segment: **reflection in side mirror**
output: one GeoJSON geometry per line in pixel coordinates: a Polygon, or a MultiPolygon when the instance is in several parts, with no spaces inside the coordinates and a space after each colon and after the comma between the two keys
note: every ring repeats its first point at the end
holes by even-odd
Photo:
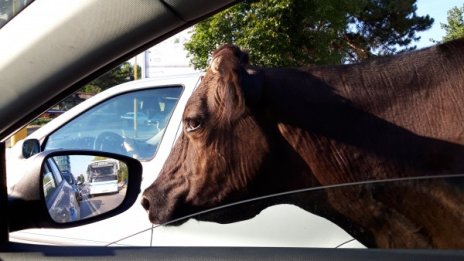
{"type": "Polygon", "coordinates": [[[27,139],[29,140],[25,140],[22,145],[22,157],[26,159],[40,152],[40,144],[38,140],[36,139],[27,139]]]}
{"type": "Polygon", "coordinates": [[[116,159],[106,157],[85,155],[61,155],[46,158],[43,164],[42,171],[42,184],[44,196],[49,214],[54,221],[58,223],[67,223],[92,217],[112,210],[119,206],[125,198],[128,180],[128,168],[125,163],[116,159]]]}

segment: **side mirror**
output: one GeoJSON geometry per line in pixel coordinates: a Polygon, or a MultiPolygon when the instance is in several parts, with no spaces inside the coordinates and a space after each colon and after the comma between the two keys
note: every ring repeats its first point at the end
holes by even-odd
{"type": "Polygon", "coordinates": [[[27,139],[26,141],[25,139],[22,145],[22,156],[26,159],[40,152],[40,150],[41,150],[39,141],[36,139],[27,139]]]}
{"type": "Polygon", "coordinates": [[[71,227],[98,221],[116,215],[130,208],[136,200],[140,191],[142,167],[139,161],[129,157],[111,153],[94,151],[68,150],[59,150],[57,151],[46,151],[29,158],[27,164],[29,168],[21,180],[13,187],[12,191],[8,196],[8,214],[12,214],[14,218],[9,219],[10,231],[14,231],[27,228],[42,227],[71,227]],[[71,179],[80,181],[81,185],[77,186],[77,182],[67,182],[71,179]],[[79,173],[78,178],[72,173],[79,173]]]}

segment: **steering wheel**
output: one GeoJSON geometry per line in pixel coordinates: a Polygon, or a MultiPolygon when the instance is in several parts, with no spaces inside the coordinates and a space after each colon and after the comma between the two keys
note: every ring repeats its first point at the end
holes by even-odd
{"type": "Polygon", "coordinates": [[[100,151],[111,152],[119,154],[126,155],[128,154],[124,146],[124,138],[118,134],[113,132],[108,131],[104,131],[99,134],[98,135],[94,140],[93,149],[96,150],[100,151]]]}

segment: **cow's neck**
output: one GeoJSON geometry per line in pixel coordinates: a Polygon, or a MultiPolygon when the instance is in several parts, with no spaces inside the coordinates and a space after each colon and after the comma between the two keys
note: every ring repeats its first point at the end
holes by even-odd
{"type": "Polygon", "coordinates": [[[295,110],[303,110],[307,113],[324,113],[328,110],[335,111],[342,108],[352,108],[385,120],[399,126],[409,129],[423,136],[434,136],[430,128],[440,128],[433,124],[445,117],[461,117],[464,112],[461,100],[464,95],[463,81],[464,77],[464,39],[447,44],[388,58],[373,60],[362,64],[318,67],[298,70],[282,69],[268,69],[262,70],[262,78],[265,83],[263,89],[264,104],[274,107],[288,117],[295,110]],[[424,120],[418,121],[416,116],[422,116],[424,120]]]}
{"type": "MultiPolygon", "coordinates": [[[[452,106],[447,99],[451,97],[464,97],[460,79],[464,77],[463,66],[447,67],[456,69],[442,73],[442,77],[428,77],[434,72],[438,73],[438,67],[449,61],[447,57],[436,57],[435,53],[429,51],[419,55],[415,64],[403,65],[409,57],[403,55],[401,59],[387,61],[389,66],[375,63],[352,66],[318,68],[308,71],[274,69],[263,71],[264,86],[261,106],[268,118],[276,122],[283,137],[304,159],[313,172],[319,172],[318,177],[329,177],[331,172],[343,172],[347,181],[383,178],[392,176],[428,175],[445,172],[460,167],[456,171],[464,171],[464,166],[455,162],[461,162],[464,157],[463,149],[459,145],[447,142],[460,138],[464,129],[464,116],[463,105],[452,106]],[[456,120],[447,123],[443,120],[451,114],[438,117],[426,109],[435,106],[442,106],[447,105],[452,115],[454,109],[456,120]],[[440,65],[425,64],[431,56],[440,65]],[[449,94],[445,98],[438,95],[444,92],[449,94]],[[443,129],[443,124],[448,124],[451,128],[443,129]],[[418,115],[425,117],[417,122],[418,115]],[[393,71],[394,65],[402,66],[393,71]],[[428,75],[422,79],[417,77],[428,75]],[[426,67],[432,71],[426,72],[426,67]],[[426,170],[432,173],[422,173],[426,170]]],[[[321,184],[327,184],[332,182],[320,179],[321,184]]]]}

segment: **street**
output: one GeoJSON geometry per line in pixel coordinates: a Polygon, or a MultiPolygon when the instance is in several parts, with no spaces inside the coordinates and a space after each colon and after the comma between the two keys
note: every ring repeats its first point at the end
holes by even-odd
{"type": "Polygon", "coordinates": [[[122,188],[117,194],[104,194],[91,197],[92,198],[88,197],[88,194],[83,194],[83,198],[80,204],[80,215],[81,219],[93,216],[110,211],[119,205],[123,200],[126,193],[126,188],[122,188]]]}

